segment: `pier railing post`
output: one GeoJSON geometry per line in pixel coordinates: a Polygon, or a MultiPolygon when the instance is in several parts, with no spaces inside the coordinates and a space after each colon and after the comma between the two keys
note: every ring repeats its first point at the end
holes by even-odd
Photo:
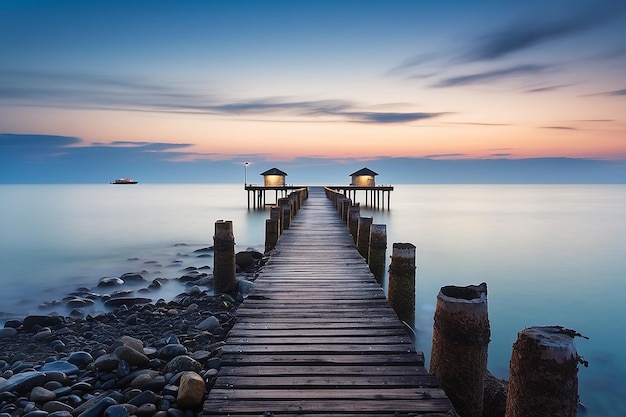
{"type": "Polygon", "coordinates": [[[382,285],[384,277],[386,259],[387,237],[386,224],[372,224],[370,229],[369,250],[369,266],[371,271],[378,283],[382,285]]]}
{"type": "Polygon", "coordinates": [[[577,353],[573,337],[580,335],[574,331],[557,326],[537,326],[524,329],[519,333],[513,348],[510,364],[510,376],[506,407],[506,417],[538,416],[573,417],[577,416],[578,402],[578,364],[581,360],[577,353]]]}
{"type": "Polygon", "coordinates": [[[481,417],[483,413],[484,390],[487,365],[488,344],[490,339],[490,329],[487,304],[487,284],[483,283],[477,286],[473,285],[464,287],[450,286],[442,287],[437,297],[434,321],[430,368],[430,373],[438,378],[442,388],[447,394],[459,415],[466,417],[481,417]]]}
{"type": "Polygon", "coordinates": [[[356,203],[349,207],[348,220],[348,228],[353,238],[355,244],[357,243],[358,225],[358,220],[360,216],[360,203],[356,203]]]}
{"type": "Polygon", "coordinates": [[[342,221],[346,222],[347,224],[348,218],[348,212],[352,202],[350,199],[346,198],[345,197],[342,201],[341,210],[341,215],[342,221]]]}
{"type": "Polygon", "coordinates": [[[391,261],[389,269],[388,296],[389,303],[400,319],[412,326],[415,324],[415,291],[416,247],[410,243],[394,243],[392,246],[392,252],[391,261]]]}
{"type": "Polygon", "coordinates": [[[290,205],[291,205],[289,198],[279,198],[278,203],[281,213],[281,231],[288,229],[290,224],[291,218],[291,209],[290,205]]]}
{"type": "Polygon", "coordinates": [[[214,268],[213,272],[214,278],[214,294],[225,293],[235,293],[237,289],[236,271],[233,228],[232,221],[217,220],[215,224],[214,247],[214,268]]]}
{"type": "Polygon", "coordinates": [[[358,221],[357,244],[357,249],[360,254],[368,263],[369,253],[369,243],[371,226],[373,222],[373,217],[359,217],[358,221]]]}
{"type": "Polygon", "coordinates": [[[279,219],[271,218],[266,220],[265,246],[265,253],[267,254],[273,250],[276,245],[280,232],[279,223],[279,219]]]}

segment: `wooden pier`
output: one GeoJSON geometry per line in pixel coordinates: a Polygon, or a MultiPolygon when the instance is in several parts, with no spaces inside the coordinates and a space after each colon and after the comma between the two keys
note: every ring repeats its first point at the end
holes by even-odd
{"type": "Polygon", "coordinates": [[[289,192],[299,189],[306,188],[303,186],[263,186],[246,184],[244,188],[247,192],[247,199],[248,209],[253,208],[264,208],[268,205],[278,205],[278,198],[283,198],[287,196],[289,192]],[[272,191],[274,191],[274,201],[268,201],[267,194],[272,191]]]}
{"type": "Polygon", "coordinates": [[[386,208],[390,209],[390,197],[391,193],[394,189],[394,187],[389,185],[373,186],[360,186],[351,185],[347,186],[327,186],[327,188],[337,191],[343,194],[354,202],[358,202],[358,195],[361,190],[364,194],[364,206],[369,207],[385,209],[385,201],[387,203],[386,208]]]}
{"type": "Polygon", "coordinates": [[[205,416],[363,416],[442,415],[454,409],[435,378],[427,373],[422,352],[417,352],[403,325],[388,304],[384,293],[355,247],[353,239],[346,226],[321,187],[310,188],[308,198],[279,239],[273,254],[257,278],[248,297],[237,311],[237,322],[229,333],[222,350],[221,367],[216,382],[205,401],[203,412],[205,416]]]}

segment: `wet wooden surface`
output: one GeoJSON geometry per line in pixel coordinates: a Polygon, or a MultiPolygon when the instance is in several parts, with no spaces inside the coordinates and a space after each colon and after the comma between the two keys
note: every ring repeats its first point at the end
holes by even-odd
{"type": "Polygon", "coordinates": [[[287,230],[280,237],[274,253],[256,280],[250,295],[237,311],[237,322],[229,333],[224,347],[218,379],[205,401],[203,414],[214,416],[268,416],[272,415],[325,416],[386,416],[447,413],[453,407],[435,379],[426,372],[422,353],[416,351],[402,324],[387,303],[384,293],[355,247],[351,235],[322,188],[311,188],[309,196],[287,230]]]}

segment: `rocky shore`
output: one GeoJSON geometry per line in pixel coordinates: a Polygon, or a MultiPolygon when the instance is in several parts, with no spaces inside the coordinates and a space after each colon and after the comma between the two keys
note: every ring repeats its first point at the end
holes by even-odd
{"type": "MultiPolygon", "coordinates": [[[[185,291],[169,301],[161,299],[154,301],[148,297],[136,297],[115,289],[115,283],[101,281],[99,287],[111,290],[104,294],[95,294],[83,289],[71,294],[64,302],[79,307],[96,299],[107,307],[109,311],[83,316],[78,309],[68,316],[54,315],[34,315],[6,321],[0,332],[0,417],[190,417],[201,414],[203,399],[214,383],[220,366],[221,349],[227,334],[235,322],[234,314],[246,290],[266,260],[260,253],[250,250],[237,254],[240,294],[212,296],[212,281],[210,271],[188,270],[179,278],[186,283],[185,291]]],[[[157,280],[147,285],[159,285],[157,280]]],[[[116,278],[123,282],[125,276],[116,278]]]]}

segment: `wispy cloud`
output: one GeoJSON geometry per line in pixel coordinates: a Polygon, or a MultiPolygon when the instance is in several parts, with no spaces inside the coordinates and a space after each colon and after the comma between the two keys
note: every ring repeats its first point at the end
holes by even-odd
{"type": "Polygon", "coordinates": [[[539,19],[535,16],[520,20],[503,29],[478,37],[460,57],[463,61],[470,62],[500,59],[511,54],[562,38],[575,35],[595,28],[615,18],[624,11],[624,7],[615,2],[615,6],[604,3],[603,7],[598,7],[594,4],[593,8],[577,10],[567,16],[560,14],[554,18],[544,19],[539,19]]]}
{"type": "Polygon", "coordinates": [[[578,130],[577,128],[569,126],[543,126],[540,128],[544,129],[563,130],[578,130]]]}
{"type": "Polygon", "coordinates": [[[321,100],[299,100],[288,97],[266,97],[237,100],[227,100],[214,93],[198,92],[187,89],[136,80],[69,73],[41,73],[30,71],[25,72],[0,70],[0,101],[26,106],[73,108],[80,107],[100,110],[109,109],[144,112],[178,113],[202,115],[237,116],[260,116],[271,117],[270,121],[285,120],[295,116],[303,117],[309,122],[314,121],[327,122],[328,117],[355,123],[374,123],[387,124],[408,123],[439,116],[444,113],[436,112],[369,111],[373,109],[396,108],[398,103],[378,103],[365,105],[346,100],[331,99],[321,100]]]}
{"type": "Polygon", "coordinates": [[[431,86],[439,88],[446,87],[461,86],[484,83],[511,77],[516,76],[531,75],[544,72],[551,67],[542,65],[520,65],[507,68],[494,70],[460,76],[451,77],[440,81],[431,86]]]}
{"type": "Polygon", "coordinates": [[[459,158],[467,156],[467,154],[461,153],[447,153],[443,154],[434,154],[424,155],[423,158],[431,159],[448,158],[459,158]]]}

